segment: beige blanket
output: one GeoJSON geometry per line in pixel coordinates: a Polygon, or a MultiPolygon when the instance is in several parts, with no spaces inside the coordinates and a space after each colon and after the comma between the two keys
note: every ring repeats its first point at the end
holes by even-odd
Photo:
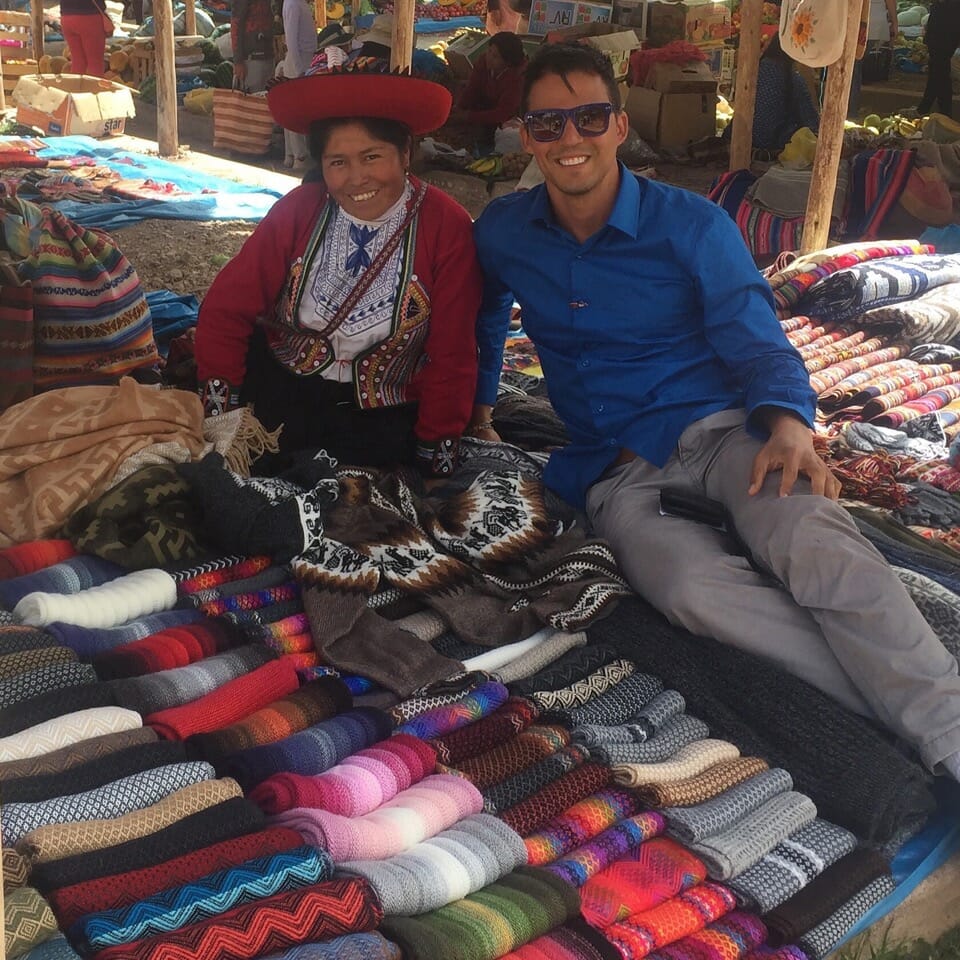
{"type": "Polygon", "coordinates": [[[195,458],[204,450],[202,405],[197,395],[181,390],[156,390],[124,377],[117,387],[81,386],[50,391],[21,402],[0,415],[0,548],[55,534],[76,509],[103,493],[124,461],[147,446],[171,441],[185,446],[195,458]]]}

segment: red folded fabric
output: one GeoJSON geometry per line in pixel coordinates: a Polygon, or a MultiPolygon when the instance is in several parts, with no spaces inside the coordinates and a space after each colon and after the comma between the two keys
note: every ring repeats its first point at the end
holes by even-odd
{"type": "Polygon", "coordinates": [[[539,711],[534,703],[522,697],[511,697],[494,712],[473,723],[431,741],[437,750],[437,760],[442,763],[455,765],[459,761],[478,755],[510,740],[530,726],[538,718],[539,711]]]}
{"type": "Polygon", "coordinates": [[[126,907],[167,888],[189,883],[217,870],[233,867],[249,859],[291,849],[303,843],[301,834],[289,828],[274,827],[247,834],[192,851],[185,855],[140,869],[90,880],[50,891],[47,897],[62,929],[67,929],[81,917],[96,911],[126,907]]]}
{"type": "Polygon", "coordinates": [[[63,539],[46,539],[19,544],[0,550],[0,579],[10,579],[35,572],[76,556],[77,554],[70,541],[63,539]]]}
{"type": "Polygon", "coordinates": [[[298,944],[326,940],[343,934],[372,931],[379,925],[383,915],[379,900],[364,878],[332,880],[246,904],[210,919],[156,937],[108,948],[96,954],[98,960],[251,960],[262,955],[283,951],[298,944]]]}
{"type": "Polygon", "coordinates": [[[148,715],[143,722],[152,727],[161,738],[183,740],[194,734],[210,732],[233,724],[298,688],[299,680],[295,667],[282,659],[267,663],[246,675],[233,680],[216,690],[193,702],[148,715]]]}
{"type": "Polygon", "coordinates": [[[600,764],[588,762],[570,771],[559,779],[548,784],[536,793],[499,814],[500,818],[524,838],[573,805],[606,786],[610,782],[612,775],[610,768],[600,764]]]}

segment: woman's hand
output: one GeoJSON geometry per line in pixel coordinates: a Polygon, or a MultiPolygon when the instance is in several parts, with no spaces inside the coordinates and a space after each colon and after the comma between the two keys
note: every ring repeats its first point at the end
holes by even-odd
{"type": "Polygon", "coordinates": [[[501,442],[501,438],[494,428],[493,421],[493,405],[474,405],[473,414],[464,432],[466,436],[493,442],[501,442]]]}
{"type": "Polygon", "coordinates": [[[805,475],[810,481],[813,493],[835,500],[839,497],[841,485],[814,449],[811,429],[807,425],[787,411],[772,409],[767,413],[766,422],[770,430],[770,436],[755,458],[751,472],[749,492],[751,496],[760,491],[768,472],[781,470],[779,496],[789,496],[799,475],[805,475]]]}

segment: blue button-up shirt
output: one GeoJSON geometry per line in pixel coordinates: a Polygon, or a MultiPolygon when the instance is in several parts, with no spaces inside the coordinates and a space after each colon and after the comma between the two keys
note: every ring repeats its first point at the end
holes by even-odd
{"type": "Polygon", "coordinates": [[[719,410],[745,406],[750,429],[764,439],[763,427],[751,416],[759,406],[777,406],[793,411],[811,425],[816,401],[800,356],[788,342],[775,317],[770,288],[758,272],[732,220],[721,208],[690,192],[634,176],[622,168],[617,199],[606,226],[582,244],[556,222],[544,186],[491,202],[475,225],[477,251],[485,276],[484,302],[478,321],[480,368],[477,403],[494,404],[510,310],[515,297],[521,306],[524,329],[538,350],[552,404],[568,429],[572,443],[551,456],[544,481],[572,504],[582,507],[586,492],[625,447],[657,466],[664,466],[686,426],[719,410]]]}

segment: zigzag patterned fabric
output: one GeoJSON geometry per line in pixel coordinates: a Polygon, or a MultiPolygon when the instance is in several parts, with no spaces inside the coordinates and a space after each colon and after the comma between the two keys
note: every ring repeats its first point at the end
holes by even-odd
{"type": "Polygon", "coordinates": [[[518,804],[500,813],[501,819],[523,836],[527,836],[575,804],[607,786],[610,781],[610,769],[598,763],[588,762],[565,774],[560,778],[518,804]]]}
{"type": "Polygon", "coordinates": [[[646,674],[634,672],[596,696],[591,698],[581,705],[566,709],[551,711],[551,717],[571,727],[589,723],[615,725],[629,722],[641,711],[642,707],[663,690],[663,684],[660,679],[646,674]]]}
{"type": "MultiPolygon", "coordinates": [[[[631,792],[609,787],[579,801],[542,826],[540,830],[526,837],[525,844],[528,854],[528,862],[532,865],[545,865],[575,849],[586,841],[601,833],[621,819],[635,814],[641,806],[631,792]]],[[[660,820],[655,814],[651,815],[659,826],[660,820]]]]}
{"type": "Polygon", "coordinates": [[[478,756],[458,762],[455,772],[466,777],[480,789],[485,789],[512,776],[569,745],[570,739],[569,731],[561,726],[546,726],[536,725],[529,728],[511,740],[478,756]]]}
{"type": "Polygon", "coordinates": [[[483,718],[453,732],[432,740],[432,744],[436,750],[438,762],[455,765],[458,760],[477,755],[518,734],[531,725],[537,718],[539,711],[528,699],[510,697],[496,710],[483,718]]]}
{"type": "Polygon", "coordinates": [[[206,762],[189,761],[140,772],[86,792],[30,803],[5,803],[0,810],[3,842],[13,845],[19,842],[28,832],[53,825],[68,824],[93,818],[104,820],[122,816],[155,804],[177,791],[190,785],[214,779],[216,775],[214,768],[206,762]]]}
{"type": "Polygon", "coordinates": [[[35,946],[53,937],[57,932],[57,924],[49,905],[41,896],[37,890],[31,887],[22,887],[5,894],[3,907],[5,948],[6,956],[12,960],[27,953],[35,946]]]}
{"type": "Polygon", "coordinates": [[[40,694],[0,711],[0,737],[7,737],[66,714],[97,707],[118,706],[110,688],[101,684],[94,684],[40,694]]]}
{"type": "Polygon", "coordinates": [[[203,590],[214,589],[224,584],[254,576],[273,564],[271,558],[267,556],[244,557],[236,555],[230,555],[187,568],[182,568],[172,573],[178,584],[178,591],[181,596],[187,597],[203,590]]]}
{"type": "Polygon", "coordinates": [[[666,822],[658,813],[646,812],[619,821],[579,847],[570,851],[566,856],[551,863],[545,868],[578,889],[588,880],[628,854],[642,843],[662,833],[666,822]]]}
{"type": "Polygon", "coordinates": [[[503,705],[508,697],[507,688],[499,682],[489,681],[472,690],[465,696],[453,703],[423,713],[397,728],[397,732],[410,734],[426,740],[435,739],[488,716],[503,705]]]}
{"type": "Polygon", "coordinates": [[[487,812],[495,813],[519,803],[585,762],[588,757],[587,751],[580,747],[572,746],[559,751],[536,764],[483,791],[484,799],[484,807],[487,812]]]}
{"type": "Polygon", "coordinates": [[[330,880],[334,865],[327,854],[313,847],[301,846],[289,850],[251,859],[239,865],[212,873],[185,884],[165,890],[128,907],[98,912],[83,918],[70,930],[70,939],[88,953],[171,932],[225,913],[233,908],[330,880]]]}
{"type": "Polygon", "coordinates": [[[675,841],[665,837],[657,837],[635,847],[622,859],[613,863],[587,881],[581,889],[581,911],[584,918],[593,926],[604,929],[614,924],[650,910],[703,882],[706,878],[706,867],[700,860],[675,841]]]}
{"type": "Polygon", "coordinates": [[[138,713],[113,706],[106,706],[81,710],[51,719],[10,736],[0,738],[0,763],[41,756],[85,740],[142,727],[142,719],[138,713]]]}
{"type": "Polygon", "coordinates": [[[710,924],[703,929],[669,945],[663,947],[650,955],[650,960],[739,960],[748,952],[762,945],[768,932],[762,921],[755,916],[739,911],[735,911],[710,924]]]}
{"type": "Polygon", "coordinates": [[[530,699],[543,711],[562,710],[580,706],[603,693],[637,671],[631,660],[618,659],[601,667],[585,677],[566,687],[553,691],[539,691],[530,695],[530,699]]]}
{"type": "Polygon", "coordinates": [[[67,929],[88,915],[107,910],[122,910],[163,891],[192,882],[215,872],[237,866],[258,856],[265,856],[302,846],[303,840],[296,832],[279,828],[259,829],[205,846],[157,863],[80,882],[51,892],[50,901],[61,927],[67,929]]]}
{"type": "Polygon", "coordinates": [[[15,849],[4,847],[2,851],[2,870],[3,888],[5,892],[27,885],[30,869],[30,865],[26,858],[22,857],[15,849]]]}
{"type": "MultiPolygon", "coordinates": [[[[395,722],[400,726],[420,715],[436,708],[454,703],[483,684],[490,678],[482,672],[471,672],[428,687],[426,692],[403,699],[388,711],[395,722]]],[[[446,651],[439,650],[445,656],[450,656],[446,651]]]]}
{"type": "Polygon", "coordinates": [[[597,643],[571,650],[533,675],[508,684],[511,694],[517,696],[529,696],[540,691],[552,691],[567,687],[586,677],[606,664],[622,658],[615,646],[597,643]]]}
{"type": "Polygon", "coordinates": [[[51,663],[33,670],[16,675],[0,682],[0,709],[4,709],[36,696],[46,693],[94,683],[98,680],[95,670],[89,664],[69,663],[51,663]]]}
{"type": "Polygon", "coordinates": [[[332,880],[241,906],[217,917],[157,937],[105,949],[98,954],[98,960],[247,960],[311,941],[322,941],[348,933],[373,931],[382,921],[382,910],[367,882],[358,878],[332,880]]]}

